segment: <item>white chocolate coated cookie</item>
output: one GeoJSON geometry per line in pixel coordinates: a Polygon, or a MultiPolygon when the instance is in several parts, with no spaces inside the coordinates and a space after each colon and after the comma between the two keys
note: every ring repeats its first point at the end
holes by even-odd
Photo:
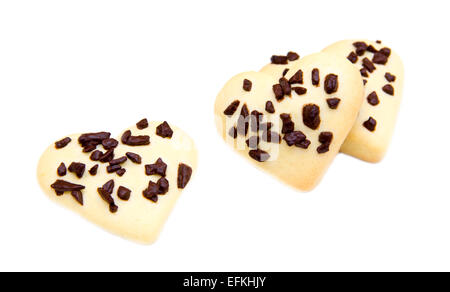
{"type": "Polygon", "coordinates": [[[353,125],[360,107],[364,90],[359,71],[347,61],[325,53],[318,53],[294,62],[283,79],[281,73],[277,80],[270,74],[263,72],[248,72],[239,74],[228,81],[218,95],[215,105],[216,124],[220,134],[228,144],[254,164],[288,184],[298,189],[306,191],[313,189],[319,182],[338,152],[345,138],[353,125]]]}
{"type": "Polygon", "coordinates": [[[160,122],[152,122],[148,123],[144,121],[137,126],[131,127],[129,132],[125,131],[123,136],[116,139],[105,139],[109,133],[104,132],[88,135],[75,134],[48,147],[40,159],[37,175],[41,187],[50,199],[72,210],[92,222],[115,234],[140,243],[149,244],[155,241],[176,202],[191,176],[197,165],[197,152],[191,138],[179,128],[160,122]],[[115,186],[111,189],[111,184],[104,184],[113,179],[115,186]],[[90,151],[89,147],[96,147],[96,150],[86,153],[82,150],[90,151]],[[111,162],[112,155],[106,149],[113,149],[114,158],[111,162]],[[82,186],[81,192],[71,193],[71,189],[79,190],[82,186]],[[98,169],[91,169],[98,164],[98,169]],[[139,146],[130,146],[136,144],[144,144],[139,146]],[[155,164],[160,157],[162,161],[155,164]],[[107,172],[108,167],[112,173],[107,172]]]}
{"type": "Polygon", "coordinates": [[[395,52],[385,45],[380,42],[375,42],[364,40],[348,40],[338,42],[324,49],[324,52],[335,54],[351,63],[359,70],[366,81],[365,88],[364,100],[355,124],[348,136],[340,151],[368,162],[378,162],[382,160],[388,148],[394,129],[402,97],[404,78],[404,70],[402,62],[400,58],[395,52]]]}

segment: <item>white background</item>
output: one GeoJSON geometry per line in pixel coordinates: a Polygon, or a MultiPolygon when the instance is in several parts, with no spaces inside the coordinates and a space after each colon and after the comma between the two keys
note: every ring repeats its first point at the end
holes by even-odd
{"type": "Polygon", "coordinates": [[[450,270],[449,123],[450,100],[448,12],[447,1],[214,1],[0,1],[0,123],[1,127],[0,208],[0,270],[113,271],[414,271],[450,270]],[[239,72],[259,69],[268,62],[271,54],[284,54],[290,50],[298,51],[302,56],[315,52],[336,41],[349,38],[381,39],[403,57],[407,74],[402,108],[392,145],[384,161],[374,166],[340,154],[318,187],[310,193],[299,193],[256,169],[228,148],[217,134],[213,121],[213,107],[215,96],[228,79],[239,72]],[[38,186],[35,173],[38,159],[49,144],[69,133],[108,130],[116,134],[143,117],[170,122],[180,126],[195,139],[200,155],[199,168],[195,177],[178,202],[157,243],[151,246],[141,246],[109,234],[48,200],[38,186]]]}

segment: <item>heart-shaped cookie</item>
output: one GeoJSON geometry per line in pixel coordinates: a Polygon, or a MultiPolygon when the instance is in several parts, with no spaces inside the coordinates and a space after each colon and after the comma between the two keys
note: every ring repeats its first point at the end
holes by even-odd
{"type": "Polygon", "coordinates": [[[368,162],[378,162],[383,158],[388,148],[394,129],[402,97],[404,77],[404,70],[402,62],[399,56],[392,50],[384,45],[379,41],[375,42],[364,40],[348,40],[338,42],[324,49],[324,52],[335,54],[341,58],[345,59],[356,67],[360,71],[365,83],[365,98],[361,107],[359,115],[354,126],[350,132],[341,149],[342,152],[353,156],[368,162]]]}
{"type": "Polygon", "coordinates": [[[197,164],[197,153],[192,139],[180,129],[165,122],[148,122],[144,119],[135,126],[125,131],[117,140],[110,137],[110,133],[106,132],[70,135],[50,146],[41,157],[38,167],[38,179],[41,187],[52,200],[78,213],[87,219],[113,233],[138,242],[148,244],[155,241],[183,189],[186,187],[197,164]]]}
{"type": "Polygon", "coordinates": [[[216,124],[222,137],[242,155],[258,166],[292,186],[305,191],[310,190],[316,186],[338,152],[344,140],[354,123],[361,104],[364,90],[362,80],[358,70],[351,63],[326,53],[318,53],[301,59],[295,58],[290,62],[271,60],[274,65],[259,72],[248,72],[239,74],[228,81],[217,97],[215,105],[216,124]],[[290,70],[279,70],[278,66],[282,67],[287,64],[290,70]],[[275,80],[273,72],[277,71],[279,75],[275,80]]]}

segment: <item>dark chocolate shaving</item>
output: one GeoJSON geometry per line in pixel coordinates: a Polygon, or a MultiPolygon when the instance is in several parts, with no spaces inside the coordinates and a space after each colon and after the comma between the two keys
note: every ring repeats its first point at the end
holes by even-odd
{"type": "Polygon", "coordinates": [[[57,172],[58,176],[60,176],[61,177],[66,175],[67,171],[66,167],[64,163],[61,163],[59,167],[57,168],[57,172]]]}
{"type": "Polygon", "coordinates": [[[173,131],[169,125],[165,120],[163,123],[158,126],[157,126],[156,130],[156,134],[161,137],[166,138],[171,138],[173,134],[173,131]]]}
{"type": "Polygon", "coordinates": [[[129,152],[127,152],[126,155],[132,162],[137,164],[141,164],[142,161],[141,156],[135,153],[129,152]]]}
{"type": "Polygon", "coordinates": [[[279,84],[281,85],[283,92],[284,95],[286,95],[290,96],[291,94],[291,87],[287,79],[283,77],[284,78],[279,79],[279,84]]]}
{"type": "Polygon", "coordinates": [[[86,188],[85,187],[85,186],[77,184],[75,184],[62,180],[56,180],[51,186],[56,192],[63,193],[69,191],[79,191],[86,188]]]}
{"type": "Polygon", "coordinates": [[[278,100],[276,101],[280,101],[284,99],[284,92],[282,86],[279,84],[274,84],[272,88],[276,99],[278,100]]]}
{"type": "Polygon", "coordinates": [[[361,69],[360,70],[361,76],[367,78],[369,77],[368,70],[364,68],[363,68],[361,69]]]}
{"type": "Polygon", "coordinates": [[[260,141],[260,138],[257,136],[252,136],[250,137],[246,140],[246,142],[247,146],[251,149],[257,149],[260,141]]]}
{"type": "Polygon", "coordinates": [[[338,107],[341,100],[338,98],[330,98],[326,100],[328,105],[330,109],[336,109],[338,107]]]}
{"type": "Polygon", "coordinates": [[[348,56],[347,59],[354,64],[358,61],[358,56],[355,52],[351,52],[348,56]]]}
{"type": "Polygon", "coordinates": [[[97,145],[101,144],[103,140],[108,139],[109,139],[111,134],[108,132],[100,132],[96,133],[89,133],[83,134],[79,137],[78,142],[84,147],[88,145],[97,145]]]}
{"type": "Polygon", "coordinates": [[[109,180],[109,181],[102,186],[102,187],[97,189],[98,192],[102,199],[107,203],[108,203],[110,212],[112,213],[116,213],[118,209],[118,206],[116,206],[114,200],[111,195],[113,193],[114,187],[114,180],[109,180]]]}
{"type": "Polygon", "coordinates": [[[312,84],[316,86],[319,86],[320,82],[320,78],[319,69],[316,68],[312,70],[312,84]]]}
{"type": "Polygon", "coordinates": [[[394,87],[392,85],[388,84],[384,86],[383,86],[382,90],[386,93],[393,96],[394,94],[394,87]]]}
{"type": "Polygon", "coordinates": [[[290,61],[294,61],[299,59],[301,57],[295,52],[291,52],[293,51],[289,52],[288,51],[287,58],[290,61]]]}
{"type": "Polygon", "coordinates": [[[117,195],[121,200],[128,201],[130,197],[131,194],[131,190],[125,187],[121,186],[119,186],[117,193],[117,195]]]}
{"type": "Polygon", "coordinates": [[[84,202],[83,204],[83,195],[81,191],[76,190],[71,192],[72,197],[81,205],[83,206],[84,202]]]}
{"type": "Polygon", "coordinates": [[[294,90],[296,94],[300,96],[305,94],[307,93],[307,89],[303,87],[293,87],[292,89],[294,90]]]}
{"type": "Polygon", "coordinates": [[[70,137],[67,137],[59,141],[55,142],[55,147],[56,149],[60,149],[65,147],[72,141],[70,137]]]}
{"type": "Polygon", "coordinates": [[[75,173],[78,178],[82,178],[85,170],[86,165],[82,163],[74,162],[72,162],[68,169],[69,171],[70,172],[75,173]]]}
{"type": "Polygon", "coordinates": [[[391,49],[384,47],[386,48],[382,48],[379,52],[389,58],[391,54],[391,49]]]}
{"type": "Polygon", "coordinates": [[[112,160],[109,162],[111,166],[112,165],[117,165],[125,163],[127,161],[127,157],[126,156],[122,156],[122,157],[112,160]]]}
{"type": "Polygon", "coordinates": [[[90,159],[93,161],[99,161],[102,156],[104,155],[103,152],[102,152],[98,150],[95,151],[91,153],[93,154],[90,155],[90,159]]]}
{"type": "Polygon", "coordinates": [[[240,114],[239,118],[238,116],[237,128],[238,134],[239,134],[243,136],[247,135],[248,131],[249,123],[248,119],[249,115],[249,111],[247,106],[245,103],[242,107],[240,114]]]}
{"type": "Polygon", "coordinates": [[[317,105],[313,104],[306,104],[308,105],[304,105],[302,112],[303,122],[306,126],[314,130],[318,128],[319,126],[321,121],[320,116],[320,109],[317,105]]]}
{"type": "Polygon", "coordinates": [[[387,72],[385,75],[385,79],[389,82],[395,82],[396,78],[396,76],[391,74],[392,73],[387,72]]]}
{"type": "Polygon", "coordinates": [[[102,155],[99,159],[99,161],[105,163],[109,162],[114,159],[114,149],[111,149],[109,150],[102,155]]]}
{"type": "Polygon", "coordinates": [[[339,85],[338,80],[338,76],[334,74],[330,74],[325,77],[324,87],[325,91],[327,94],[331,94],[337,92],[339,85]]]}
{"type": "Polygon", "coordinates": [[[301,145],[299,144],[305,140],[306,140],[306,136],[303,132],[299,131],[296,131],[292,132],[285,134],[283,138],[286,142],[288,146],[297,145],[301,145]]]}
{"type": "Polygon", "coordinates": [[[276,132],[268,130],[267,130],[262,133],[262,140],[266,142],[279,144],[280,142],[281,144],[281,136],[276,132]]]}
{"type": "Polygon", "coordinates": [[[89,171],[90,175],[95,176],[97,174],[99,165],[97,164],[93,166],[89,171]]]}
{"type": "Polygon", "coordinates": [[[140,130],[146,129],[149,126],[148,121],[148,120],[144,118],[145,119],[143,119],[136,124],[137,128],[140,130]]]}
{"type": "Polygon", "coordinates": [[[322,144],[316,148],[317,152],[320,154],[328,152],[333,138],[333,133],[331,132],[321,132],[319,136],[319,142],[322,144]]]}
{"type": "Polygon", "coordinates": [[[109,173],[113,173],[117,171],[122,168],[121,166],[116,164],[117,165],[109,165],[107,168],[107,172],[109,173]]]}
{"type": "MultiPolygon", "coordinates": [[[[376,70],[376,68],[372,62],[367,58],[364,58],[363,61],[363,67],[369,71],[371,73],[376,70]]],[[[362,75],[365,77],[367,76],[362,75]]]]}
{"type": "Polygon", "coordinates": [[[376,120],[371,117],[369,117],[369,119],[363,123],[363,126],[368,130],[372,132],[375,131],[376,126],[377,124],[376,120]]]}
{"type": "Polygon", "coordinates": [[[385,55],[381,53],[378,52],[374,54],[372,61],[373,63],[378,64],[385,65],[388,61],[388,57],[385,55]]]}
{"type": "Polygon", "coordinates": [[[368,95],[367,99],[368,103],[374,106],[378,105],[379,103],[379,99],[377,93],[374,91],[368,95]]]}
{"type": "Polygon", "coordinates": [[[274,64],[280,65],[284,65],[288,63],[288,57],[286,56],[281,56],[273,55],[271,58],[271,63],[274,64]]]}
{"type": "Polygon", "coordinates": [[[356,42],[353,44],[356,49],[356,54],[359,56],[365,55],[364,54],[368,47],[366,43],[364,42],[356,42]]]}
{"type": "Polygon", "coordinates": [[[147,135],[141,135],[137,136],[130,136],[127,140],[125,144],[129,146],[140,146],[149,145],[150,143],[150,137],[147,135]]]}
{"type": "Polygon", "coordinates": [[[280,115],[280,119],[281,118],[283,124],[281,133],[284,134],[289,133],[294,131],[295,125],[291,118],[291,115],[286,113],[284,113],[280,115]]]}
{"type": "Polygon", "coordinates": [[[224,111],[224,114],[228,116],[232,116],[236,111],[239,106],[240,102],[239,100],[237,100],[233,101],[224,111]]]}
{"type": "Polygon", "coordinates": [[[129,138],[132,134],[130,130],[128,130],[124,132],[121,138],[121,142],[124,144],[126,144],[129,138]]]}
{"type": "Polygon", "coordinates": [[[255,160],[259,162],[263,162],[267,161],[270,157],[270,156],[267,152],[260,149],[256,149],[258,150],[250,150],[249,152],[249,156],[255,160]]]}
{"type": "Polygon", "coordinates": [[[250,121],[251,121],[250,126],[251,124],[251,131],[253,132],[257,132],[259,131],[259,127],[261,120],[262,122],[263,114],[259,112],[256,110],[255,110],[251,112],[250,121]]]}
{"type": "Polygon", "coordinates": [[[178,169],[177,181],[177,185],[179,189],[184,189],[188,183],[191,177],[192,173],[192,168],[185,164],[181,163],[180,162],[178,169]]]}
{"type": "Polygon", "coordinates": [[[271,101],[267,101],[265,106],[265,110],[269,113],[275,113],[275,109],[273,103],[271,101]]]}
{"type": "Polygon", "coordinates": [[[126,173],[126,169],[122,168],[118,170],[117,169],[116,174],[120,177],[121,177],[126,173]]]}
{"type": "Polygon", "coordinates": [[[117,147],[119,142],[115,139],[111,138],[107,139],[106,139],[102,141],[102,146],[106,149],[104,150],[108,150],[113,149],[117,147]]]}
{"type": "Polygon", "coordinates": [[[285,77],[289,70],[289,68],[288,70],[287,68],[283,70],[282,75],[284,77],[285,77]]]}
{"type": "Polygon", "coordinates": [[[303,72],[302,70],[298,70],[289,80],[289,82],[291,85],[296,84],[303,84],[303,72]]]}
{"type": "Polygon", "coordinates": [[[151,181],[149,181],[148,187],[143,192],[143,196],[147,199],[155,203],[158,201],[159,187],[157,184],[151,181]]]}
{"type": "Polygon", "coordinates": [[[246,79],[244,79],[243,84],[243,89],[248,92],[250,92],[252,88],[252,82],[250,80],[246,79]]]}
{"type": "Polygon", "coordinates": [[[169,184],[168,180],[164,177],[161,177],[157,182],[158,189],[158,193],[159,195],[163,195],[167,193],[169,189],[169,184]]]}
{"type": "Polygon", "coordinates": [[[156,162],[153,164],[145,165],[146,175],[158,175],[165,176],[166,174],[167,164],[165,164],[161,158],[158,158],[156,162]]]}
{"type": "Polygon", "coordinates": [[[238,138],[237,137],[237,128],[235,127],[233,127],[229,129],[228,134],[228,135],[234,139],[238,138]]]}

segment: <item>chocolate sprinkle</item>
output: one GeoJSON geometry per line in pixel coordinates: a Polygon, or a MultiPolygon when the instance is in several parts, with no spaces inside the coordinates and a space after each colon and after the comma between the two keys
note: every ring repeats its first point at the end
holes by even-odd
{"type": "Polygon", "coordinates": [[[269,113],[275,113],[275,109],[273,103],[271,101],[267,101],[265,106],[265,110],[269,113]]]}
{"type": "Polygon", "coordinates": [[[377,122],[376,121],[376,120],[371,117],[369,117],[369,119],[363,123],[363,126],[370,131],[374,132],[373,131],[375,130],[377,122]]]}
{"type": "Polygon", "coordinates": [[[106,139],[102,141],[102,144],[105,149],[108,150],[116,148],[118,145],[118,141],[116,139],[110,138],[108,139],[106,139]]]}
{"type": "Polygon", "coordinates": [[[281,133],[284,134],[289,133],[294,131],[295,125],[291,118],[291,115],[286,113],[284,113],[280,115],[280,119],[281,118],[283,124],[281,133]]]}
{"type": "Polygon", "coordinates": [[[146,175],[153,175],[157,174],[158,175],[165,176],[166,174],[167,164],[165,164],[161,158],[158,158],[156,162],[153,164],[145,165],[146,173],[146,175]]]}
{"type": "Polygon", "coordinates": [[[319,69],[316,68],[312,70],[312,84],[316,86],[319,86],[320,80],[319,69]]]}
{"type": "Polygon", "coordinates": [[[334,74],[330,74],[326,76],[324,84],[324,87],[327,94],[331,94],[337,92],[339,85],[338,80],[338,76],[334,74]]]}
{"type": "Polygon", "coordinates": [[[383,86],[382,90],[386,93],[393,96],[394,94],[394,87],[392,85],[388,84],[384,86],[383,86]]]}
{"type": "Polygon", "coordinates": [[[240,103],[240,101],[238,100],[233,101],[226,109],[225,108],[224,114],[228,116],[232,116],[236,111],[240,103]]]}
{"type": "Polygon", "coordinates": [[[288,57],[286,56],[281,56],[273,55],[271,58],[271,63],[274,64],[280,65],[284,65],[288,63],[288,57]]]}
{"type": "Polygon", "coordinates": [[[249,152],[249,156],[255,160],[259,162],[263,162],[267,161],[270,157],[270,156],[267,152],[260,149],[256,149],[258,150],[250,150],[249,152]]]}
{"type": "Polygon", "coordinates": [[[117,195],[121,200],[128,201],[130,197],[131,194],[131,190],[125,187],[121,186],[119,186],[117,193],[117,195]]]}
{"type": "Polygon", "coordinates": [[[61,163],[59,167],[57,168],[57,172],[58,176],[62,176],[61,177],[66,175],[67,171],[66,167],[64,163],[61,163]]]}
{"type": "Polygon", "coordinates": [[[374,106],[378,105],[379,103],[379,99],[377,93],[374,91],[368,95],[367,99],[368,103],[374,106]]]}
{"type": "Polygon", "coordinates": [[[55,142],[55,147],[56,149],[60,149],[65,147],[72,141],[70,137],[67,137],[59,141],[55,142]]]}
{"type": "Polygon", "coordinates": [[[72,197],[81,205],[83,206],[83,195],[81,191],[76,190],[71,192],[72,197]]]}
{"type": "Polygon", "coordinates": [[[289,80],[289,82],[291,85],[294,84],[303,84],[303,72],[302,70],[298,70],[289,80]]]}
{"type": "Polygon", "coordinates": [[[148,125],[148,120],[144,118],[145,119],[143,119],[136,124],[137,128],[140,130],[146,129],[147,128],[149,124],[148,125]]]}
{"type": "Polygon", "coordinates": [[[86,165],[82,163],[74,162],[72,162],[68,169],[69,171],[70,172],[75,173],[78,178],[82,178],[85,170],[86,165]]]}
{"type": "Polygon", "coordinates": [[[97,164],[93,166],[89,171],[90,175],[95,176],[97,173],[99,165],[97,164]]]}
{"type": "Polygon", "coordinates": [[[284,95],[288,95],[289,97],[291,94],[291,87],[287,79],[283,77],[284,78],[279,79],[279,84],[281,85],[284,95]]]}
{"type": "Polygon", "coordinates": [[[328,105],[330,109],[336,109],[338,106],[341,100],[338,98],[330,98],[326,100],[328,105]]]}
{"type": "Polygon", "coordinates": [[[141,156],[135,153],[129,152],[127,152],[126,155],[132,162],[137,164],[141,164],[142,161],[141,156]]]}
{"type": "Polygon", "coordinates": [[[317,105],[313,104],[306,104],[308,105],[304,105],[302,112],[303,119],[303,123],[308,127],[314,130],[318,128],[320,124],[321,121],[320,116],[320,109],[317,105]]]}
{"type": "Polygon", "coordinates": [[[243,89],[248,92],[250,92],[252,88],[252,82],[250,80],[246,79],[244,79],[243,84],[243,89]]]}
{"type": "Polygon", "coordinates": [[[354,64],[358,61],[358,57],[356,53],[355,52],[351,52],[348,56],[347,59],[354,64]]]}
{"type": "Polygon", "coordinates": [[[290,61],[294,61],[299,59],[300,57],[297,53],[290,51],[292,52],[288,52],[287,57],[288,60],[290,61]]]}
{"type": "Polygon", "coordinates": [[[191,177],[192,173],[192,168],[185,164],[181,163],[180,162],[178,169],[177,181],[177,185],[179,189],[184,189],[185,187],[188,183],[191,177]]]}
{"type": "Polygon", "coordinates": [[[291,88],[295,91],[296,94],[301,96],[302,95],[306,94],[307,93],[307,89],[303,87],[293,87],[295,88],[291,88]]]}
{"type": "Polygon", "coordinates": [[[394,82],[396,80],[396,76],[391,74],[388,72],[385,74],[385,77],[388,82],[394,82]]]}
{"type": "MultiPolygon", "coordinates": [[[[363,67],[369,71],[371,73],[376,70],[376,68],[372,62],[367,58],[364,58],[363,61],[363,67]]],[[[366,77],[365,75],[364,77],[366,77]]]]}
{"type": "Polygon", "coordinates": [[[282,86],[280,84],[276,84],[272,86],[274,87],[272,88],[275,95],[275,98],[279,101],[283,100],[284,96],[284,92],[282,86]]]}
{"type": "Polygon", "coordinates": [[[60,193],[63,193],[67,191],[79,191],[86,188],[84,187],[86,186],[71,183],[63,180],[56,180],[51,186],[54,190],[60,193]]]}

